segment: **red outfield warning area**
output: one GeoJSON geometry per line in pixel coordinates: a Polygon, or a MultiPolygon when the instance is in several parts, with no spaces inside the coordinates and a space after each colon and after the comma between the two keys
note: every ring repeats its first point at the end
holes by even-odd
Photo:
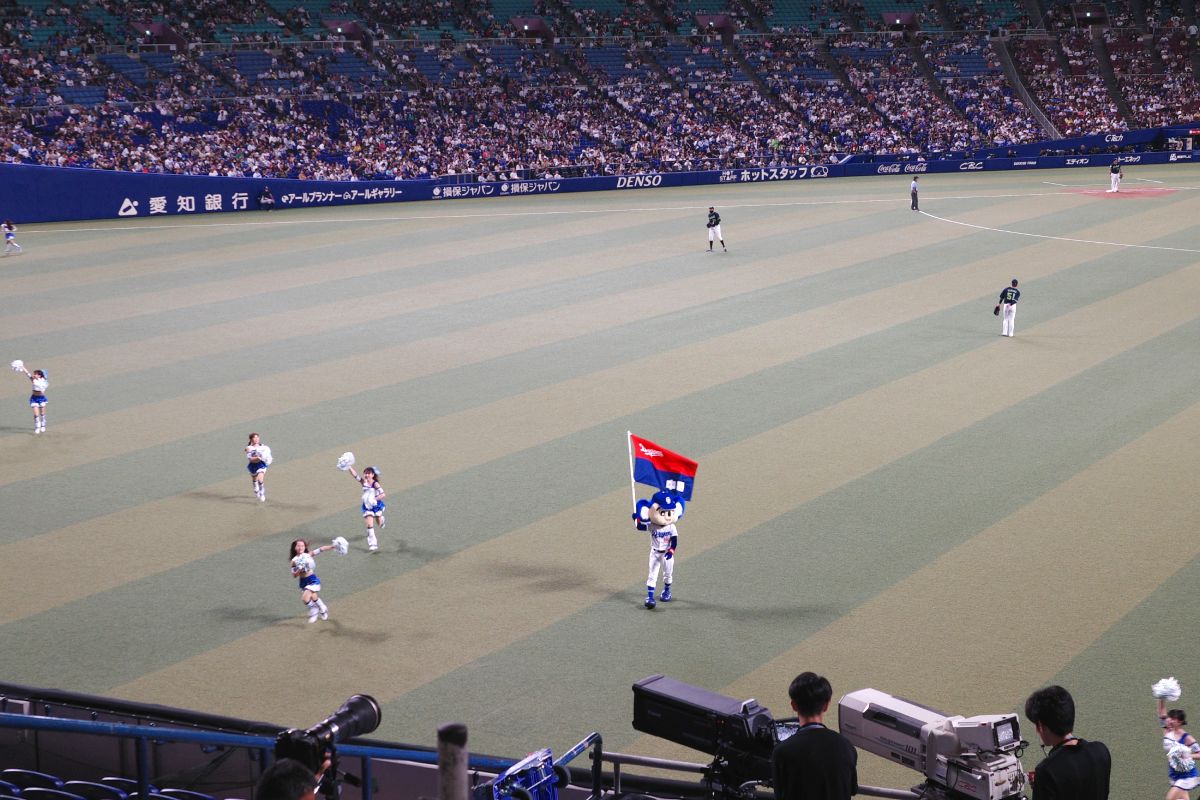
{"type": "Polygon", "coordinates": [[[1115,193],[1104,189],[1075,189],[1070,193],[1089,195],[1098,195],[1115,199],[1146,198],[1158,197],[1176,193],[1178,189],[1165,187],[1161,188],[1152,187],[1124,188],[1115,193]]]}

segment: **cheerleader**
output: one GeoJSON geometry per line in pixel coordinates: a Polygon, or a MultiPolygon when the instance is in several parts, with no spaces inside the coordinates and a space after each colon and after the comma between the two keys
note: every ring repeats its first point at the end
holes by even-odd
{"type": "Polygon", "coordinates": [[[13,370],[23,372],[31,381],[31,394],[29,403],[33,413],[35,425],[34,434],[40,434],[46,430],[45,411],[47,400],[45,392],[48,387],[48,381],[43,370],[39,369],[30,372],[21,361],[13,361],[13,370]]]}
{"type": "Polygon", "coordinates": [[[315,623],[318,618],[325,620],[329,619],[328,608],[318,595],[321,589],[320,581],[315,572],[315,555],[336,548],[333,544],[320,546],[310,552],[306,540],[298,539],[292,542],[289,553],[292,575],[298,579],[302,602],[308,607],[308,623],[315,623]]]}
{"type": "Polygon", "coordinates": [[[1167,710],[1164,699],[1159,698],[1158,703],[1158,714],[1163,732],[1162,744],[1168,755],[1168,766],[1170,785],[1165,800],[1188,800],[1191,790],[1200,786],[1200,773],[1197,769],[1194,758],[1200,757],[1200,743],[1184,729],[1186,722],[1186,713],[1180,709],[1167,710]]]}
{"type": "Polygon", "coordinates": [[[11,252],[22,253],[22,248],[15,240],[15,235],[16,227],[10,219],[6,219],[0,226],[0,230],[4,231],[5,247],[4,256],[8,256],[11,252]]]}
{"type": "Polygon", "coordinates": [[[386,495],[378,480],[380,476],[375,467],[365,467],[361,476],[351,466],[347,469],[351,475],[362,487],[362,514],[366,523],[368,550],[372,552],[378,552],[378,543],[375,531],[375,523],[377,519],[381,530],[387,526],[385,517],[386,505],[384,501],[386,495]]]}
{"type": "Polygon", "coordinates": [[[262,444],[258,433],[251,433],[248,438],[248,442],[245,448],[245,452],[247,459],[247,469],[251,477],[253,490],[260,501],[265,503],[265,491],[264,480],[266,472],[273,460],[270,447],[262,444]]]}

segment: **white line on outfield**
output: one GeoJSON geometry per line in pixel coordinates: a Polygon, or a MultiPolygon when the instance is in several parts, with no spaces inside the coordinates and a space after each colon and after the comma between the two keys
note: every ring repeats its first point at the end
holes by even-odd
{"type": "Polygon", "coordinates": [[[1158,184],[1162,184],[1166,182],[1158,180],[1143,178],[1135,178],[1135,180],[1158,184]]]}
{"type": "Polygon", "coordinates": [[[990,227],[945,218],[920,211],[922,215],[944,222],[982,230],[1028,237],[1112,247],[1144,249],[1190,253],[1200,253],[1200,249],[1194,249],[1174,247],[1091,240],[1031,233],[990,227]]]}
{"type": "MultiPolygon", "coordinates": [[[[102,227],[56,227],[49,225],[35,229],[25,228],[25,235],[41,233],[111,232],[254,226],[309,225],[384,222],[429,221],[453,219],[470,219],[562,216],[592,214],[665,212],[707,210],[707,206],[686,206],[608,208],[596,209],[570,209],[550,211],[491,212],[452,214],[386,216],[353,218],[310,218],[291,220],[278,220],[214,222],[200,222],[187,224],[137,225],[122,226],[114,219],[115,224],[102,227]]],[[[872,198],[731,204],[723,204],[722,208],[745,208],[796,207],[891,203],[907,203],[911,200],[906,195],[902,198],[872,198]]],[[[925,201],[957,200],[1002,199],[1053,196],[1077,197],[1073,192],[1048,191],[1042,192],[948,196],[926,196],[925,201]]],[[[1178,190],[1198,190],[1200,187],[1182,187],[1167,187],[1178,190]]]]}

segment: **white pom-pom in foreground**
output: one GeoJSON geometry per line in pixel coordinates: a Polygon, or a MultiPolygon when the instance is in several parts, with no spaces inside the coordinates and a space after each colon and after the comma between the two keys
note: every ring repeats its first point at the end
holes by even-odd
{"type": "Polygon", "coordinates": [[[355,464],[355,457],[353,453],[348,451],[342,454],[338,459],[336,465],[338,470],[346,471],[355,464]]]}
{"type": "Polygon", "coordinates": [[[25,366],[23,361],[19,359],[11,361],[11,366],[12,370],[16,372],[20,372],[24,371],[25,366]]]}
{"type": "Polygon", "coordinates": [[[1155,698],[1171,701],[1179,700],[1181,693],[1181,687],[1178,680],[1173,677],[1168,677],[1160,680],[1152,685],[1152,693],[1155,698]]]}
{"type": "Polygon", "coordinates": [[[332,540],[332,543],[336,551],[341,555],[345,555],[348,553],[349,545],[348,540],[343,537],[337,537],[332,540]]]}

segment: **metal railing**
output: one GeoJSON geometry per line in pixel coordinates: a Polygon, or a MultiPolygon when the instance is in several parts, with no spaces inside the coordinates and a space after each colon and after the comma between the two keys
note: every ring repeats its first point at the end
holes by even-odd
{"type": "MultiPolygon", "coordinates": [[[[8,713],[0,713],[0,728],[92,735],[134,740],[136,776],[139,797],[145,797],[150,790],[151,743],[193,743],[201,745],[240,748],[258,752],[259,761],[265,766],[273,760],[275,738],[270,736],[69,719],[8,713]]],[[[371,800],[374,791],[371,769],[372,759],[404,761],[427,765],[437,765],[437,753],[424,750],[350,744],[337,745],[338,757],[360,759],[361,800],[371,800]]],[[[564,767],[588,749],[594,750],[594,762],[591,770],[592,798],[598,800],[602,791],[601,757],[602,753],[602,736],[594,731],[571,748],[554,762],[564,767]]],[[[474,755],[468,758],[468,768],[478,772],[497,774],[512,766],[517,760],[474,755]]]]}

